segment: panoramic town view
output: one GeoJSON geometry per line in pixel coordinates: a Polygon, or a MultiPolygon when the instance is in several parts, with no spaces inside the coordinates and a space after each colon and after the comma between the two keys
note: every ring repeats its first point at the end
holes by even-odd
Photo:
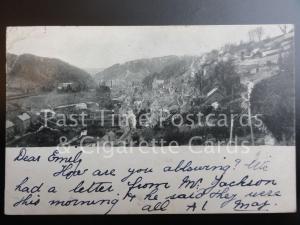
{"type": "MultiPolygon", "coordinates": [[[[121,62],[117,60],[104,68],[87,68],[66,62],[59,56],[47,57],[27,52],[17,51],[18,46],[26,45],[27,33],[19,33],[16,27],[8,31],[8,38],[11,34],[11,45],[7,50],[6,99],[6,147],[30,147],[66,145],[79,146],[94,146],[104,144],[114,146],[140,146],[197,145],[295,145],[294,106],[295,99],[294,76],[294,28],[288,25],[272,25],[273,33],[269,33],[265,26],[247,26],[246,35],[238,41],[224,40],[219,46],[202,50],[197,54],[170,54],[146,57],[132,56],[130,60],[121,62]]],[[[104,51],[99,59],[107,57],[104,51]]],[[[160,42],[154,38],[147,42],[160,42]]],[[[124,45],[131,45],[124,40],[124,45]]],[[[185,44],[181,46],[184,53],[185,44]]],[[[49,41],[49,45],[56,43],[49,41]]],[[[110,41],[105,39],[109,46],[110,41]]],[[[222,30],[218,36],[222,36],[222,30]]],[[[199,41],[199,47],[203,44],[199,41]]]]}

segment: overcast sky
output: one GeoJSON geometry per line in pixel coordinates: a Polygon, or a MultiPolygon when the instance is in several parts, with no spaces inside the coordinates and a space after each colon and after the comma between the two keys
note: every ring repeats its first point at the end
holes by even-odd
{"type": "MultiPolygon", "coordinates": [[[[245,25],[241,26],[155,26],[109,27],[16,27],[7,29],[7,52],[18,54],[29,53],[41,56],[58,58],[76,66],[83,68],[105,68],[117,63],[122,63],[131,60],[142,58],[148,58],[169,55],[200,55],[204,52],[219,48],[227,43],[239,43],[241,40],[248,41],[248,31],[256,27],[255,25],[248,26],[245,25]]],[[[270,37],[281,34],[278,25],[261,25],[265,32],[264,37],[270,36],[270,37]]]]}

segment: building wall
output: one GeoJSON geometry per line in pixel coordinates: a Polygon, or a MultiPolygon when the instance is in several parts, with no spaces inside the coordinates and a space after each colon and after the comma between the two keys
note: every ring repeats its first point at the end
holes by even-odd
{"type": "Polygon", "coordinates": [[[30,125],[30,119],[24,120],[25,121],[18,119],[17,118],[16,123],[17,129],[19,133],[24,134],[26,132],[30,125]]]}

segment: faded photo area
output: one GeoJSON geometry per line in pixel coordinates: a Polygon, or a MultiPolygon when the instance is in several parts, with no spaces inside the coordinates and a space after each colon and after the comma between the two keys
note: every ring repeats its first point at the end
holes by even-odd
{"type": "Polygon", "coordinates": [[[232,26],[174,26],[88,27],[7,27],[6,84],[6,147],[39,147],[68,145],[75,146],[150,146],[207,145],[295,145],[295,130],[294,43],[294,25],[237,25],[232,26]]]}

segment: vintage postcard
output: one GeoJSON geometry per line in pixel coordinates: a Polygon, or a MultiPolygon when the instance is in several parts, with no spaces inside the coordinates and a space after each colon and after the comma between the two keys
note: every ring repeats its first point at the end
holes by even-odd
{"type": "Polygon", "coordinates": [[[121,26],[67,27],[50,26],[26,27],[7,27],[6,56],[6,139],[5,214],[190,214],[213,213],[280,213],[296,211],[295,107],[294,66],[294,26],[290,24],[266,25],[121,26]]]}

